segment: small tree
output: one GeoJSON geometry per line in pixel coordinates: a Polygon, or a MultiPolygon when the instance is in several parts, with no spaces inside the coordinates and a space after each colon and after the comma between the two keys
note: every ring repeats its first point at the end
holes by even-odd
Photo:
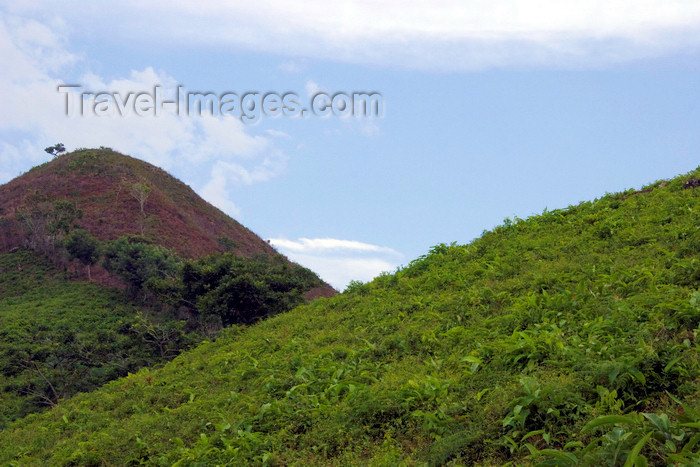
{"type": "Polygon", "coordinates": [[[92,280],[91,275],[91,266],[98,262],[99,256],[99,241],[91,235],[88,231],[81,229],[76,229],[67,236],[64,242],[64,246],[72,259],[77,259],[86,266],[89,280],[92,280]]]}
{"type": "Polygon", "coordinates": [[[61,143],[56,144],[56,145],[45,148],[45,152],[46,152],[56,157],[62,153],[66,151],[65,146],[61,143]]]}
{"type": "Polygon", "coordinates": [[[53,235],[55,240],[59,240],[70,231],[75,221],[82,218],[83,212],[72,203],[66,200],[56,200],[53,206],[53,210],[49,212],[49,216],[47,228],[50,234],[53,235]]]}
{"type": "Polygon", "coordinates": [[[137,323],[133,328],[143,339],[147,343],[155,346],[158,350],[161,357],[165,358],[176,355],[189,344],[189,337],[185,334],[184,329],[185,322],[177,320],[165,319],[158,320],[147,316],[142,313],[138,313],[136,317],[137,323]]]}
{"type": "Polygon", "coordinates": [[[139,202],[141,215],[145,215],[144,206],[149,196],[151,191],[150,187],[144,184],[140,183],[136,183],[131,186],[131,193],[134,198],[139,202]]]}
{"type": "Polygon", "coordinates": [[[136,183],[130,186],[130,191],[131,195],[139,202],[141,217],[141,222],[140,226],[141,234],[142,236],[144,234],[145,224],[145,220],[146,216],[144,207],[147,200],[151,192],[151,188],[147,185],[142,183],[136,183]]]}
{"type": "Polygon", "coordinates": [[[56,251],[56,247],[71,229],[75,221],[81,218],[84,213],[67,200],[57,200],[52,204],[48,202],[36,204],[30,211],[20,212],[19,219],[24,223],[27,230],[27,240],[26,247],[38,251],[51,257],[56,251]]]}

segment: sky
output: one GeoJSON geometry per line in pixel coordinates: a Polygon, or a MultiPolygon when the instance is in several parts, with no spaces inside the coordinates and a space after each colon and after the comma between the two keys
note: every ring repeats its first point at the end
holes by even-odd
{"type": "Polygon", "coordinates": [[[342,291],[351,280],[367,281],[384,271],[392,272],[441,243],[467,243],[510,217],[523,218],[692,171],[700,162],[700,2],[683,0],[578,0],[366,1],[151,1],[96,2],[0,1],[0,184],[51,158],[43,149],[60,141],[69,149],[106,146],[157,165],[184,181],[207,200],[342,291]],[[242,96],[295,95],[300,108],[309,108],[318,92],[330,96],[372,92],[382,97],[378,115],[342,115],[342,103],[328,115],[265,115],[244,119],[242,96]],[[197,115],[172,111],[136,112],[135,95],[152,93],[156,85],[169,100],[182,91],[241,96],[238,112],[197,115]],[[66,99],[84,91],[85,112],[66,114],[66,99]],[[116,100],[96,106],[99,93],[109,93],[116,100]],[[80,86],[62,92],[58,85],[80,86]]]}

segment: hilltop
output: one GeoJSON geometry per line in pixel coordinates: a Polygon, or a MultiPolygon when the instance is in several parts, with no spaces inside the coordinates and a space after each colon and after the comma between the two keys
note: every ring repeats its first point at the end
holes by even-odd
{"type": "MultiPolygon", "coordinates": [[[[156,244],[172,250],[184,259],[197,258],[216,253],[229,252],[241,257],[252,258],[257,256],[276,257],[280,254],[270,245],[251,231],[197,195],[191,188],[156,166],[106,148],[94,149],[81,149],[56,157],[51,161],[36,167],[0,187],[0,253],[25,244],[25,226],[20,219],[21,214],[30,212],[39,206],[59,200],[66,200],[83,214],[76,222],[77,226],[88,231],[103,243],[127,235],[142,235],[156,244]]],[[[331,296],[336,292],[329,286],[325,285],[310,292],[308,297],[331,296]]]]}
{"type": "Polygon", "coordinates": [[[385,274],[366,284],[355,283],[339,296],[317,301],[246,328],[234,327],[158,369],[147,369],[112,382],[97,391],[66,400],[48,412],[18,420],[0,434],[0,462],[21,465],[417,465],[501,465],[505,463],[556,465],[697,465],[700,455],[700,210],[700,168],[684,176],[524,219],[511,219],[467,245],[441,244],[394,274],[385,274]]]}
{"type": "MultiPolygon", "coordinates": [[[[125,234],[141,234],[140,211],[139,201],[131,193],[133,186],[140,184],[150,188],[144,207],[146,218],[145,233],[163,246],[173,250],[182,257],[189,258],[230,250],[239,255],[251,257],[257,254],[273,256],[277,253],[271,246],[242,225],[199,197],[192,189],[163,170],[146,162],[106,149],[84,149],[59,156],[49,162],[34,168],[0,187],[0,215],[10,221],[15,219],[18,213],[46,200],[66,199],[84,212],[78,223],[102,241],[113,240],[125,234]]],[[[6,234],[0,247],[11,248],[21,241],[6,234]]]]}

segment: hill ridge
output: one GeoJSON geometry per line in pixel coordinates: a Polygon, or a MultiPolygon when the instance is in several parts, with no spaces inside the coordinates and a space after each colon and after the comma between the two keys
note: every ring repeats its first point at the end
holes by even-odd
{"type": "Polygon", "coordinates": [[[147,216],[155,217],[147,227],[147,234],[185,258],[226,250],[219,242],[219,237],[229,236],[236,244],[233,249],[236,254],[250,257],[256,254],[271,256],[277,254],[271,246],[224,213],[200,198],[191,188],[162,169],[146,162],[108,149],[85,149],[58,156],[53,160],[34,168],[0,187],[0,208],[4,217],[12,219],[22,208],[26,209],[41,199],[65,199],[75,203],[86,215],[78,222],[102,241],[113,240],[124,234],[140,234],[138,201],[129,194],[129,187],[139,183],[147,185],[153,190],[147,197],[145,208],[147,216]],[[197,242],[191,241],[196,234],[197,242]]]}

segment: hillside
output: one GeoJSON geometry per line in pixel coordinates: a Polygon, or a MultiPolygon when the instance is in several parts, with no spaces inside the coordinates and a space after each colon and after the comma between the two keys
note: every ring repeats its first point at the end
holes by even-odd
{"type": "MultiPolygon", "coordinates": [[[[66,154],[33,169],[0,187],[0,214],[8,221],[13,221],[18,213],[46,200],[65,199],[75,204],[84,214],[79,223],[81,227],[88,230],[101,241],[113,240],[125,234],[141,234],[140,211],[139,201],[131,194],[131,188],[138,183],[150,188],[144,207],[146,217],[144,233],[186,259],[229,250],[241,256],[251,257],[257,254],[272,256],[276,254],[272,247],[253,233],[202,199],[190,188],[161,169],[145,162],[107,149],[85,149],[66,154]]],[[[0,247],[17,247],[18,240],[6,234],[0,247]]]]}
{"type": "Polygon", "coordinates": [[[26,417],[0,432],[0,463],[16,465],[474,465],[530,464],[563,465],[696,465],[700,459],[700,212],[700,168],[686,176],[528,218],[510,220],[467,245],[440,245],[394,274],[384,275],[367,284],[355,283],[339,296],[321,299],[247,328],[234,327],[158,369],[147,369],[112,382],[97,391],[66,400],[48,412],[26,417]]]}
{"type": "MultiPolygon", "coordinates": [[[[111,380],[150,365],[165,361],[170,355],[164,355],[154,342],[150,342],[139,328],[138,314],[147,312],[146,308],[130,302],[117,290],[88,283],[71,280],[57,270],[43,257],[26,250],[0,255],[0,430],[10,421],[56,404],[59,399],[71,396],[78,392],[92,390],[111,380]]],[[[184,344],[173,334],[170,351],[184,344]]]]}
{"type": "Polygon", "coordinates": [[[93,390],[118,377],[169,360],[191,344],[216,333],[224,324],[245,323],[288,310],[314,297],[336,293],[316,275],[281,256],[263,240],[198,197],[191,189],[156,167],[106,149],[77,151],[57,158],[0,187],[0,430],[12,420],[44,409],[78,393],[93,390]]]}
{"type": "MultiPolygon", "coordinates": [[[[148,163],[116,152],[107,148],[78,150],[57,157],[53,160],[34,168],[0,187],[0,253],[25,244],[26,226],[19,218],[22,214],[57,200],[66,200],[82,212],[82,217],[76,221],[79,227],[87,230],[103,243],[129,234],[145,236],[154,243],[172,250],[183,258],[198,258],[218,252],[231,252],[238,256],[249,258],[261,255],[272,258],[279,255],[268,243],[233,219],[199,197],[192,189],[163,170],[148,163]]],[[[309,292],[308,297],[331,296],[336,292],[329,286],[324,285],[309,292]]]]}

